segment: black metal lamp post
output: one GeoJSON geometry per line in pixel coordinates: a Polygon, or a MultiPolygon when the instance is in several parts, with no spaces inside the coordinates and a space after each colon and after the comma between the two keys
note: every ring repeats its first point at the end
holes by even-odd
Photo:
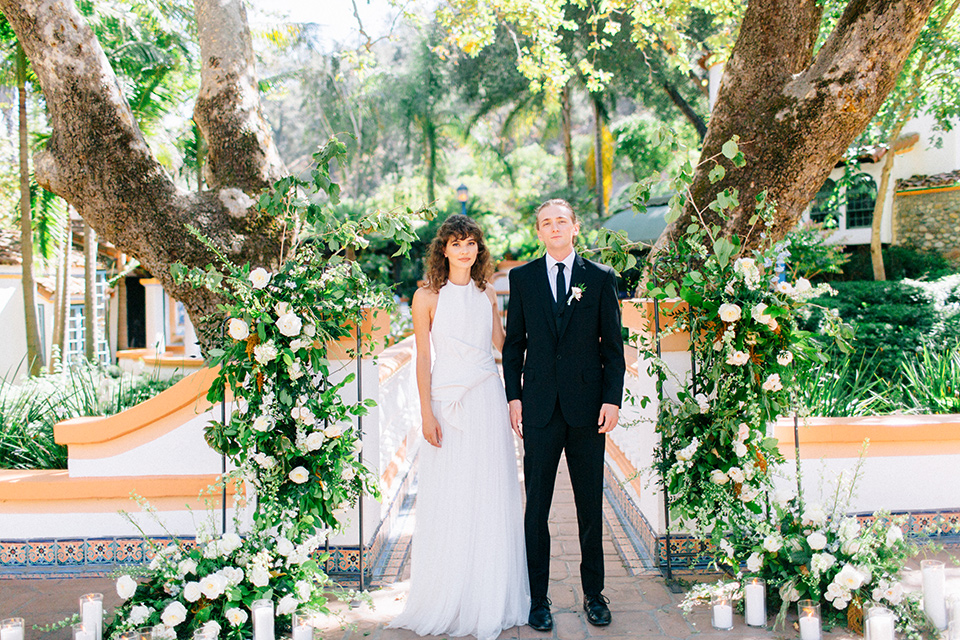
{"type": "Polygon", "coordinates": [[[457,194],[457,199],[461,205],[461,215],[466,215],[466,205],[468,198],[468,188],[465,184],[461,184],[456,190],[457,194]]]}

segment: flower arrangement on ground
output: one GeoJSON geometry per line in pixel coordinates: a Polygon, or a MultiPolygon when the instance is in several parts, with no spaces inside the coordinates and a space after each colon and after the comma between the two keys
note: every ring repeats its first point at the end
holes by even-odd
{"type": "Polygon", "coordinates": [[[134,571],[117,581],[118,592],[125,600],[107,630],[114,636],[128,629],[155,624],[166,638],[187,638],[204,626],[231,638],[250,638],[249,604],[258,599],[274,600],[282,629],[297,608],[326,613],[326,591],[331,585],[320,564],[327,556],[315,553],[329,532],[340,528],[339,515],[363,494],[379,497],[376,476],[362,463],[362,438],[357,421],[375,403],[371,400],[350,402],[341,391],[354,377],[333,369],[327,354],[327,343],[359,330],[369,309],[393,305],[389,289],[369,281],[356,263],[345,259],[346,249],[364,245],[363,234],[376,233],[395,239],[403,252],[414,237],[411,212],[394,214],[372,213],[357,221],[343,221],[316,204],[322,190],[335,205],[339,189],[329,180],[328,161],[344,154],[344,146],[334,139],[314,156],[318,163],[311,183],[288,177],[259,199],[261,209],[275,209],[293,230],[311,224],[314,233],[307,241],[292,236],[288,254],[277,269],[232,264],[210,241],[198,235],[220,262],[203,269],[173,266],[173,275],[179,282],[208,289],[219,298],[221,314],[200,324],[208,365],[220,367],[206,397],[212,402],[231,402],[233,408],[226,422],[212,421],[204,431],[209,444],[236,467],[221,482],[244,482],[255,498],[252,528],[241,537],[235,533],[198,537],[196,546],[175,544],[159,549],[146,571],[134,571]]]}

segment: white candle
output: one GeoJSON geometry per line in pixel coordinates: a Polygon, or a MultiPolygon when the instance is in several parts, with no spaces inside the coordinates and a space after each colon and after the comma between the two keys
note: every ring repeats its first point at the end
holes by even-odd
{"type": "Polygon", "coordinates": [[[313,627],[305,624],[301,624],[294,627],[292,634],[292,640],[312,640],[313,636],[313,627]]]}
{"type": "Polygon", "coordinates": [[[81,622],[92,636],[92,640],[102,640],[102,628],[103,612],[102,601],[98,600],[87,600],[83,602],[81,609],[81,622]]]}
{"type": "Polygon", "coordinates": [[[274,623],[274,618],[272,608],[268,607],[261,607],[253,610],[254,640],[275,640],[274,623]]]}
{"type": "Polygon", "coordinates": [[[85,629],[81,631],[78,630],[74,636],[74,640],[95,640],[93,632],[85,629]]]}
{"type": "Polygon", "coordinates": [[[942,562],[930,560],[921,561],[924,611],[931,621],[939,630],[947,629],[947,617],[945,597],[945,583],[944,566],[942,562]]]}
{"type": "Polygon", "coordinates": [[[753,581],[748,583],[744,587],[745,615],[746,624],[752,626],[762,626],[766,624],[765,584],[761,581],[753,581]]]}
{"type": "Polygon", "coordinates": [[[799,623],[801,639],[804,640],[820,640],[820,619],[812,616],[805,616],[800,618],[799,623]]]}
{"type": "Polygon", "coordinates": [[[866,637],[870,640],[894,640],[895,622],[892,615],[876,615],[867,618],[867,622],[866,637]]]}
{"type": "Polygon", "coordinates": [[[730,629],[733,625],[733,612],[732,608],[729,604],[721,603],[713,605],[713,624],[718,629],[730,629]]]}
{"type": "Polygon", "coordinates": [[[22,625],[7,624],[0,628],[0,640],[24,640],[24,630],[22,625]]]}

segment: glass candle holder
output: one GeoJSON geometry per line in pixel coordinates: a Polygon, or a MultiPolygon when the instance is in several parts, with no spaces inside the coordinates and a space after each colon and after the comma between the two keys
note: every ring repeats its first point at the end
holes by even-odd
{"type": "Polygon", "coordinates": [[[947,629],[947,615],[945,595],[945,568],[943,562],[936,560],[921,560],[921,568],[924,611],[932,623],[940,630],[947,629]]]}
{"type": "Polygon", "coordinates": [[[713,627],[719,630],[729,630],[733,628],[733,609],[731,599],[725,594],[714,594],[711,600],[712,609],[711,622],[713,627]]]}
{"type": "Polygon", "coordinates": [[[314,614],[305,610],[297,610],[292,617],[292,640],[312,640],[314,633],[313,619],[314,614]]]}
{"type": "Polygon", "coordinates": [[[894,640],[895,636],[895,625],[896,619],[892,610],[885,607],[872,607],[867,612],[865,616],[864,625],[865,636],[866,640],[894,640]]]}
{"type": "Polygon", "coordinates": [[[79,598],[81,622],[92,635],[92,640],[102,640],[103,608],[103,595],[100,593],[88,593],[79,598]]]}
{"type": "Polygon", "coordinates": [[[124,632],[119,635],[119,640],[141,640],[141,635],[139,630],[129,630],[124,632]]]}
{"type": "Polygon", "coordinates": [[[801,640],[821,640],[822,634],[822,627],[819,602],[807,599],[798,601],[798,623],[801,640]]]}
{"type": "Polygon", "coordinates": [[[263,599],[253,601],[250,606],[253,628],[253,640],[276,640],[274,626],[274,603],[270,600],[263,599]]]}
{"type": "Polygon", "coordinates": [[[216,635],[212,630],[205,627],[201,627],[194,630],[193,636],[193,640],[216,640],[216,635]]]}
{"type": "Polygon", "coordinates": [[[153,640],[153,627],[143,627],[138,630],[142,640],[153,640]]]}
{"type": "Polygon", "coordinates": [[[748,577],[743,586],[744,602],[745,621],[748,626],[761,627],[765,625],[767,616],[766,609],[766,585],[764,580],[758,577],[748,577]]]}
{"type": "Polygon", "coordinates": [[[950,620],[948,624],[948,630],[946,636],[947,640],[960,640],[960,620],[950,620]]]}
{"type": "Polygon", "coordinates": [[[960,621],[960,593],[953,592],[947,595],[946,600],[947,619],[948,623],[955,621],[960,621]]]}
{"type": "Polygon", "coordinates": [[[24,640],[25,636],[25,626],[23,618],[8,618],[0,621],[0,640],[24,640]]]}
{"type": "Polygon", "coordinates": [[[72,636],[73,640],[94,640],[94,633],[82,623],[72,625],[72,636]]]}

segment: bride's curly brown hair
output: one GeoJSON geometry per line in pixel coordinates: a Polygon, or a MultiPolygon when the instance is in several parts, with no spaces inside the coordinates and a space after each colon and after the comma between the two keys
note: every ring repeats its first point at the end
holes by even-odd
{"type": "Polygon", "coordinates": [[[424,278],[426,287],[436,292],[447,282],[449,275],[449,262],[444,254],[448,241],[452,238],[459,240],[464,240],[469,237],[476,241],[478,248],[477,258],[471,269],[471,277],[480,290],[485,290],[487,279],[492,271],[492,260],[483,238],[483,232],[477,223],[466,215],[456,214],[446,219],[439,229],[430,246],[426,262],[426,270],[424,278]]]}

